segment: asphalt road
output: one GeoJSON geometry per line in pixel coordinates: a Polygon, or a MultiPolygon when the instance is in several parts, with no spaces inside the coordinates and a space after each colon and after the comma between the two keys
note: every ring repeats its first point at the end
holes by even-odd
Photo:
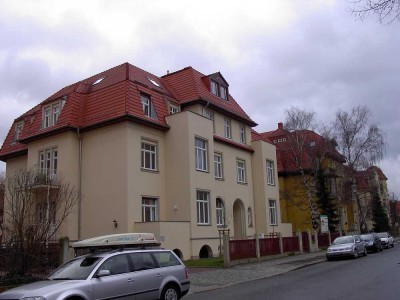
{"type": "Polygon", "coordinates": [[[183,299],[187,300],[208,299],[206,300],[220,299],[247,299],[300,300],[332,300],[336,299],[345,300],[351,299],[362,300],[373,300],[382,299],[391,300],[400,299],[400,242],[394,248],[386,249],[382,252],[368,254],[367,256],[356,259],[346,259],[320,263],[277,276],[236,285],[230,287],[187,295],[183,299]]]}

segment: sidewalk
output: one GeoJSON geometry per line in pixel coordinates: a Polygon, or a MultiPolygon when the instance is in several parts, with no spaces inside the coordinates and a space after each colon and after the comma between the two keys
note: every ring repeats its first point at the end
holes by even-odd
{"type": "Polygon", "coordinates": [[[231,286],[237,284],[258,279],[274,276],[281,274],[300,268],[310,265],[322,262],[326,260],[325,251],[319,251],[321,252],[307,253],[299,255],[281,257],[264,261],[238,265],[228,268],[188,268],[191,285],[189,293],[193,293],[231,286]]]}

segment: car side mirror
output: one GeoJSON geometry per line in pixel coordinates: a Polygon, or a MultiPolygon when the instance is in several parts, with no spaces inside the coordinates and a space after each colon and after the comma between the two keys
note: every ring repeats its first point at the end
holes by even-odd
{"type": "Polygon", "coordinates": [[[96,278],[98,278],[108,276],[110,276],[110,271],[108,270],[101,270],[97,273],[96,278]]]}

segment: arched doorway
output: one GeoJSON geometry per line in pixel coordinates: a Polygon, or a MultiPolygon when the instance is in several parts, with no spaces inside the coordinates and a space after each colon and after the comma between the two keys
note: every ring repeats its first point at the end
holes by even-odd
{"type": "Polygon", "coordinates": [[[234,233],[234,237],[237,239],[241,239],[245,237],[246,236],[245,217],[245,209],[243,203],[240,199],[236,199],[233,205],[233,213],[234,233]]]}
{"type": "Polygon", "coordinates": [[[205,245],[200,249],[199,256],[200,259],[205,258],[212,258],[213,256],[211,248],[207,245],[205,245]]]}
{"type": "Polygon", "coordinates": [[[173,252],[181,259],[183,259],[183,255],[180,249],[174,249],[173,252]]]}

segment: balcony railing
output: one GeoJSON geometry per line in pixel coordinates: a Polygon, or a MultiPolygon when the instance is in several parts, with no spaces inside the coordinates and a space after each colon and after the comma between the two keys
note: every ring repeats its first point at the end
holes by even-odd
{"type": "Polygon", "coordinates": [[[54,186],[58,186],[59,184],[59,175],[57,171],[58,170],[46,169],[37,169],[33,177],[33,181],[32,184],[36,186],[42,186],[44,185],[49,186],[47,185],[54,186]]]}

